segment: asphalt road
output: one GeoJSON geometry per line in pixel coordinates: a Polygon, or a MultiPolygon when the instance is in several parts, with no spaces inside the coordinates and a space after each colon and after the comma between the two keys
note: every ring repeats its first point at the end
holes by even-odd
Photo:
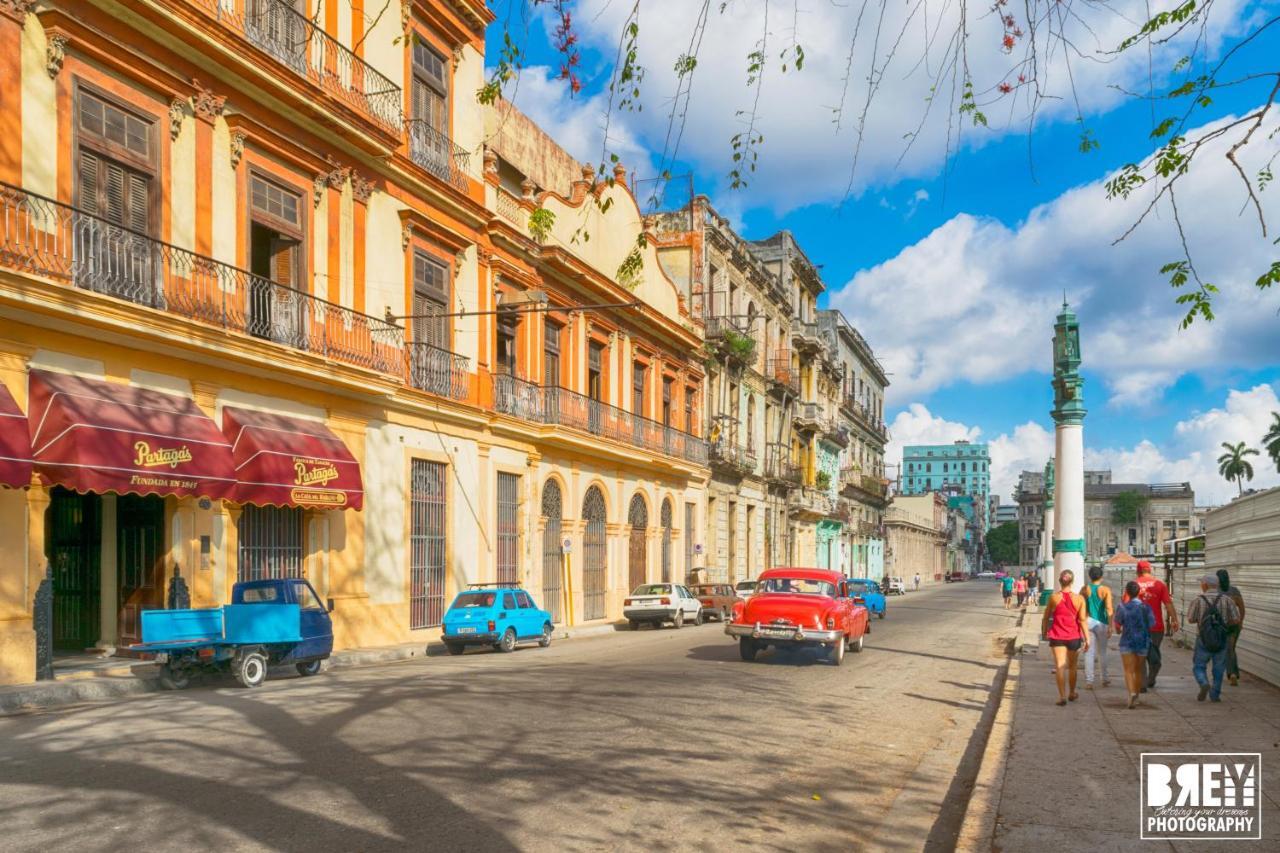
{"type": "Polygon", "coordinates": [[[252,692],[225,682],[118,702],[0,719],[0,848],[7,850],[479,850],[754,850],[951,849],[985,739],[988,700],[1005,656],[1000,636],[1012,634],[1015,614],[1000,609],[995,584],[971,580],[890,599],[887,620],[874,620],[866,649],[837,668],[813,655],[771,653],[748,665],[716,624],[584,638],[504,655],[485,652],[334,671],[311,679],[279,678],[252,692]]]}

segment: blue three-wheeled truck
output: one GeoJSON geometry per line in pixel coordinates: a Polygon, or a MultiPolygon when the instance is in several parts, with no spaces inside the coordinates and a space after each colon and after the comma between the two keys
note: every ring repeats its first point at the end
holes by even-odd
{"type": "Polygon", "coordinates": [[[332,651],[333,635],[330,614],[332,604],[323,604],[307,580],[299,578],[245,581],[234,585],[231,604],[216,608],[143,611],[141,619],[143,643],[130,647],[134,651],[152,654],[160,667],[160,682],[169,689],[186,688],[193,674],[202,671],[230,671],[244,687],[257,687],[266,680],[268,666],[292,663],[303,677],[317,674],[332,651]]]}

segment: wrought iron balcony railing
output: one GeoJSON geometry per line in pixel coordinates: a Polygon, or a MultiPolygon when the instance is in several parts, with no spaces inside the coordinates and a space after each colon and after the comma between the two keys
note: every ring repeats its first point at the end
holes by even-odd
{"type": "Polygon", "coordinates": [[[407,346],[409,384],[413,387],[440,396],[463,401],[468,397],[470,364],[469,358],[429,344],[420,342],[409,342],[407,346]]]}
{"type": "Polygon", "coordinates": [[[728,440],[722,440],[710,444],[709,449],[711,466],[738,476],[744,476],[753,472],[757,462],[756,454],[751,449],[728,440]]]}
{"type": "Polygon", "coordinates": [[[224,0],[191,0],[194,4],[241,35],[251,44],[294,72],[390,132],[400,134],[402,127],[402,89],[327,33],[319,26],[284,0],[243,0],[239,3],[229,3],[224,0]]]}
{"type": "Polygon", "coordinates": [[[509,374],[499,373],[494,376],[494,407],[496,411],[534,422],[545,422],[542,389],[540,385],[519,378],[509,374]]]}
{"type": "Polygon", "coordinates": [[[794,416],[794,423],[797,428],[808,431],[816,431],[821,425],[821,416],[818,404],[813,402],[803,402],[796,405],[794,416]]]}
{"type": "Polygon", "coordinates": [[[77,209],[8,184],[0,183],[0,265],[46,276],[54,280],[296,349],[401,377],[405,368],[403,327],[352,310],[216,260],[182,249],[77,209]]]}
{"type": "Polygon", "coordinates": [[[823,345],[817,322],[806,322],[796,318],[792,324],[792,338],[793,346],[799,351],[814,354],[818,352],[823,345]]]}
{"type": "Polygon", "coordinates": [[[470,154],[457,145],[446,135],[425,121],[418,119],[407,119],[407,124],[410,159],[441,180],[465,191],[467,184],[466,176],[470,168],[470,154]]]}

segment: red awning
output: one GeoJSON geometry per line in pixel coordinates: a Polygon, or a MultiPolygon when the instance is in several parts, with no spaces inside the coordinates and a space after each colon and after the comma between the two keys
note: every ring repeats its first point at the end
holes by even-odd
{"type": "Polygon", "coordinates": [[[236,495],[241,503],[322,508],[363,508],[363,489],[359,465],[343,442],[323,423],[263,412],[223,407],[223,433],[232,445],[235,469],[239,484],[236,495]]]}
{"type": "Polygon", "coordinates": [[[31,482],[32,466],[31,448],[27,418],[21,411],[7,388],[0,383],[0,486],[19,488],[29,486],[31,482]]]}
{"type": "Polygon", "coordinates": [[[29,426],[35,469],[45,483],[65,486],[79,492],[106,492],[206,497],[216,499],[231,497],[236,486],[230,446],[213,421],[188,398],[153,390],[33,369],[30,374],[29,426]]]}

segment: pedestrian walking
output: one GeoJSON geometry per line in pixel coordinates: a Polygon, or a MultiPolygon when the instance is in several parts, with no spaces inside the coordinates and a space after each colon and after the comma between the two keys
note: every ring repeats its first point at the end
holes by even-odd
{"type": "Polygon", "coordinates": [[[1091,647],[1085,657],[1086,689],[1094,689],[1095,671],[1100,670],[1102,686],[1110,686],[1107,662],[1107,650],[1114,614],[1114,604],[1111,590],[1102,581],[1104,571],[1099,565],[1089,569],[1090,582],[1081,590],[1081,595],[1085,597],[1087,612],[1087,627],[1092,640],[1091,647]]]}
{"type": "Polygon", "coordinates": [[[1129,695],[1128,708],[1133,709],[1137,704],[1144,685],[1144,665],[1150,641],[1150,633],[1154,623],[1154,617],[1149,607],[1139,599],[1141,589],[1136,582],[1131,580],[1125,586],[1125,602],[1114,610],[1114,626],[1120,635],[1119,644],[1126,687],[1129,695]]]}
{"type": "Polygon", "coordinates": [[[918,591],[920,587],[921,577],[917,571],[914,576],[913,581],[914,587],[914,591],[918,591]]]}
{"type": "Polygon", "coordinates": [[[1188,624],[1198,624],[1197,638],[1193,656],[1193,674],[1199,686],[1197,701],[1204,701],[1207,694],[1212,702],[1219,702],[1222,684],[1226,668],[1229,626],[1240,622],[1240,615],[1233,600],[1221,590],[1219,579],[1216,574],[1206,574],[1201,579],[1201,594],[1190,605],[1186,614],[1188,624]],[[1208,677],[1206,670],[1212,662],[1212,683],[1208,677]]]}
{"type": "Polygon", "coordinates": [[[1144,683],[1141,692],[1145,692],[1156,685],[1156,679],[1162,665],[1161,644],[1166,632],[1175,633],[1179,630],[1179,624],[1170,593],[1164,582],[1152,576],[1151,564],[1145,560],[1139,560],[1136,567],[1137,576],[1135,580],[1139,587],[1139,597],[1152,611],[1154,618],[1154,625],[1150,633],[1150,640],[1145,666],[1144,683]]]}
{"type": "Polygon", "coordinates": [[[1025,576],[1019,576],[1014,585],[1014,589],[1017,601],[1017,606],[1022,609],[1025,605],[1027,594],[1027,582],[1025,576]]]}
{"type": "Polygon", "coordinates": [[[1059,590],[1050,596],[1042,621],[1042,635],[1048,639],[1054,659],[1056,681],[1060,698],[1056,704],[1062,706],[1079,698],[1076,689],[1079,650],[1083,647],[1086,653],[1091,646],[1086,624],[1086,606],[1083,599],[1071,591],[1075,578],[1071,571],[1065,570],[1059,575],[1059,590]]]}
{"type": "Polygon", "coordinates": [[[1001,580],[1001,590],[1003,601],[1004,609],[1009,610],[1012,604],[1012,598],[1014,586],[1014,578],[1010,575],[1005,575],[1001,580]]]}
{"type": "Polygon", "coordinates": [[[1028,594],[1029,604],[1033,612],[1038,605],[1038,601],[1041,590],[1041,581],[1038,572],[1030,572],[1028,578],[1028,594]]]}
{"type": "Polygon", "coordinates": [[[1239,622],[1228,626],[1228,648],[1226,670],[1227,681],[1233,686],[1238,686],[1239,680],[1239,671],[1236,647],[1245,616],[1245,607],[1244,600],[1239,588],[1230,584],[1229,572],[1225,569],[1220,569],[1216,571],[1219,581],[1220,589],[1231,598],[1239,612],[1239,622]]]}

